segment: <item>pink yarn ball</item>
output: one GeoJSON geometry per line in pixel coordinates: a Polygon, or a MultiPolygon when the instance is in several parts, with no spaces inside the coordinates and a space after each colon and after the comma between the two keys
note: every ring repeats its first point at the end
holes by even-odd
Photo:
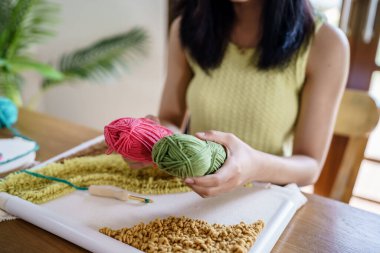
{"type": "Polygon", "coordinates": [[[131,118],[127,117],[125,118],[121,118],[113,121],[104,127],[104,131],[105,141],[108,147],[107,154],[109,154],[115,151],[127,159],[142,162],[152,162],[152,158],[151,155],[153,146],[157,141],[166,136],[174,134],[172,131],[160,125],[154,121],[146,118],[131,118]]]}

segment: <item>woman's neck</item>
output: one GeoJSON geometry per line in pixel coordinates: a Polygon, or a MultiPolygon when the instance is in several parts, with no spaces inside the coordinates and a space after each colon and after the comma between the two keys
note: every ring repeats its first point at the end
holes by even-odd
{"type": "Polygon", "coordinates": [[[258,43],[261,36],[261,15],[263,7],[263,0],[250,0],[248,1],[239,3],[235,2],[234,4],[234,8],[236,15],[236,22],[233,31],[231,35],[231,40],[237,45],[242,48],[247,48],[256,47],[258,43]]]}
{"type": "Polygon", "coordinates": [[[260,21],[261,14],[263,7],[263,1],[261,0],[248,0],[250,1],[242,2],[235,2],[234,4],[234,8],[236,15],[236,20],[237,24],[247,26],[245,25],[250,25],[261,22],[260,21]]]}

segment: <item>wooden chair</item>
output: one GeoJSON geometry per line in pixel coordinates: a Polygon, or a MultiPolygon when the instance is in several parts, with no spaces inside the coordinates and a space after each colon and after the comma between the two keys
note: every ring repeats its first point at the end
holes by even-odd
{"type": "Polygon", "coordinates": [[[370,132],[375,128],[379,119],[379,112],[373,99],[369,96],[367,92],[347,89],[345,93],[340,107],[334,132],[334,136],[327,159],[318,182],[314,185],[314,193],[322,195],[348,203],[351,197],[353,189],[360,166],[363,159],[366,146],[370,132]]]}

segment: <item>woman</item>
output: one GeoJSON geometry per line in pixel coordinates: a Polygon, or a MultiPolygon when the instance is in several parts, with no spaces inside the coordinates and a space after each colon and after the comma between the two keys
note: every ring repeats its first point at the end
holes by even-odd
{"type": "Polygon", "coordinates": [[[301,186],[315,183],[321,171],[332,136],[336,116],[348,74],[349,62],[349,50],[347,40],[341,32],[314,16],[307,0],[184,0],[179,17],[173,23],[170,30],[168,72],[158,119],[161,123],[179,131],[188,112],[190,116],[189,132],[204,140],[210,140],[224,145],[229,153],[225,163],[215,174],[194,178],[186,178],[185,183],[201,196],[205,197],[217,195],[231,190],[250,181],[263,181],[278,184],[296,183],[301,186]]]}

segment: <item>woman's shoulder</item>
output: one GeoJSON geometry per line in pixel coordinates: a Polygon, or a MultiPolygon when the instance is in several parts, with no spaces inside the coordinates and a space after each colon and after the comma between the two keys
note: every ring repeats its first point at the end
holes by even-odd
{"type": "Polygon", "coordinates": [[[307,67],[308,71],[314,68],[316,65],[323,64],[324,60],[331,57],[336,59],[338,61],[349,58],[349,44],[348,40],[346,36],[340,29],[333,26],[327,23],[323,23],[314,36],[310,49],[310,53],[308,62],[307,67]]]}
{"type": "Polygon", "coordinates": [[[180,55],[181,55],[181,57],[185,55],[185,51],[181,42],[180,33],[181,18],[179,17],[178,17],[174,19],[170,26],[169,37],[169,52],[171,51],[173,55],[177,56],[180,55]]]}
{"type": "Polygon", "coordinates": [[[181,18],[180,16],[176,18],[175,18],[171,24],[170,26],[169,37],[169,47],[177,48],[177,50],[175,51],[185,53],[181,40],[180,32],[181,26],[181,18]]]}
{"type": "Polygon", "coordinates": [[[171,31],[175,30],[175,31],[179,32],[181,21],[181,16],[179,16],[175,18],[172,22],[170,28],[171,31]]]}
{"type": "Polygon", "coordinates": [[[327,53],[348,53],[349,49],[349,45],[348,40],[346,36],[340,29],[329,24],[325,22],[320,26],[314,37],[313,42],[311,46],[311,54],[316,54],[324,52],[327,53]]]}

